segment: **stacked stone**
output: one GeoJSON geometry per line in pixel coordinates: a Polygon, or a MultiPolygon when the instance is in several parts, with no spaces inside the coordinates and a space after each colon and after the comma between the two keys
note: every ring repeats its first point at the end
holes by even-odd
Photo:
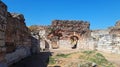
{"type": "Polygon", "coordinates": [[[59,48],[58,41],[61,40],[66,40],[67,43],[67,39],[68,40],[72,37],[70,36],[74,36],[78,37],[79,40],[85,40],[85,39],[90,37],[90,33],[91,33],[89,29],[90,24],[88,24],[90,23],[86,21],[82,21],[70,20],[72,21],[68,20],[54,20],[53,22],[52,20],[52,25],[50,27],[51,32],[50,33],[48,36],[48,38],[52,41],[51,44],[52,42],[52,47],[55,48],[59,48]]]}
{"type": "Polygon", "coordinates": [[[26,25],[25,24],[25,20],[23,15],[21,14],[13,13],[9,13],[8,11],[7,17],[7,21],[5,33],[5,37],[6,51],[7,53],[5,57],[6,58],[6,62],[9,64],[11,64],[18,61],[23,58],[29,55],[30,55],[31,41],[31,37],[30,32],[26,25]]]}
{"type": "Polygon", "coordinates": [[[52,27],[54,30],[58,29],[68,32],[68,34],[72,32],[74,32],[78,33],[82,36],[89,36],[90,34],[89,26],[90,26],[89,22],[85,21],[78,21],[72,20],[74,21],[64,20],[55,20],[53,21],[52,22],[52,27]]]}
{"type": "Polygon", "coordinates": [[[5,62],[4,56],[5,56],[6,49],[5,44],[5,36],[6,22],[7,10],[7,6],[2,2],[0,0],[0,63],[3,62],[5,62]]]}
{"type": "Polygon", "coordinates": [[[30,43],[31,39],[30,41],[30,32],[28,28],[26,26],[24,20],[25,20],[22,14],[10,13],[8,13],[7,20],[7,25],[5,33],[6,33],[5,36],[6,41],[7,51],[8,53],[13,52],[14,52],[15,48],[18,46],[30,46],[31,41],[30,43]]]}
{"type": "Polygon", "coordinates": [[[6,63],[14,63],[14,62],[19,60],[29,55],[30,55],[31,41],[31,37],[30,32],[25,23],[25,20],[23,15],[22,14],[10,13],[7,11],[7,6],[0,0],[0,64],[5,62],[6,63]]]}
{"type": "Polygon", "coordinates": [[[120,21],[117,21],[115,25],[115,26],[110,29],[110,34],[117,36],[120,36],[120,21]]]}

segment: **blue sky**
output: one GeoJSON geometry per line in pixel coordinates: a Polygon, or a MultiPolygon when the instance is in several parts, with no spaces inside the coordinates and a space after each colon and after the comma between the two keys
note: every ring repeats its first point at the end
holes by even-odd
{"type": "Polygon", "coordinates": [[[58,19],[61,20],[82,20],[90,22],[90,28],[93,29],[103,29],[108,27],[113,26],[115,25],[116,21],[120,20],[120,0],[2,0],[8,7],[8,11],[11,12],[21,13],[24,14],[26,21],[27,26],[34,25],[50,25],[52,20],[58,19]]]}

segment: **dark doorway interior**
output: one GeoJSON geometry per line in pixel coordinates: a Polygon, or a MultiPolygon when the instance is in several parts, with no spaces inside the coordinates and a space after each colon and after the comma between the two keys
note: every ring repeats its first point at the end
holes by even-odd
{"type": "Polygon", "coordinates": [[[77,47],[78,39],[80,39],[76,36],[71,36],[70,39],[71,39],[72,49],[76,49],[77,47]]]}

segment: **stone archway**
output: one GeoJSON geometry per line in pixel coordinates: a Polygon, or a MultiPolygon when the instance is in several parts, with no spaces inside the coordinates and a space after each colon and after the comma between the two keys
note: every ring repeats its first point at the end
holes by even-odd
{"type": "Polygon", "coordinates": [[[70,48],[75,49],[77,48],[78,40],[79,40],[78,36],[73,35],[73,36],[70,37],[72,47],[70,48]]]}

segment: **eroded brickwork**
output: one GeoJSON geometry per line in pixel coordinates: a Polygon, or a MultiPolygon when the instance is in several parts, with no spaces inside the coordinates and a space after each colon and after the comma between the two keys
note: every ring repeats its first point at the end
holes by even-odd
{"type": "Polygon", "coordinates": [[[4,3],[0,1],[0,62],[5,62],[4,56],[5,56],[6,49],[5,44],[5,33],[6,25],[7,21],[6,23],[7,18],[6,20],[7,14],[7,7],[4,3]]]}
{"type": "Polygon", "coordinates": [[[30,55],[31,43],[31,36],[30,31],[27,27],[25,23],[25,20],[23,15],[22,14],[12,13],[11,13],[7,11],[7,7],[1,0],[0,2],[0,63],[4,63],[11,64],[17,61],[18,61],[23,58],[29,55],[30,55]]]}

